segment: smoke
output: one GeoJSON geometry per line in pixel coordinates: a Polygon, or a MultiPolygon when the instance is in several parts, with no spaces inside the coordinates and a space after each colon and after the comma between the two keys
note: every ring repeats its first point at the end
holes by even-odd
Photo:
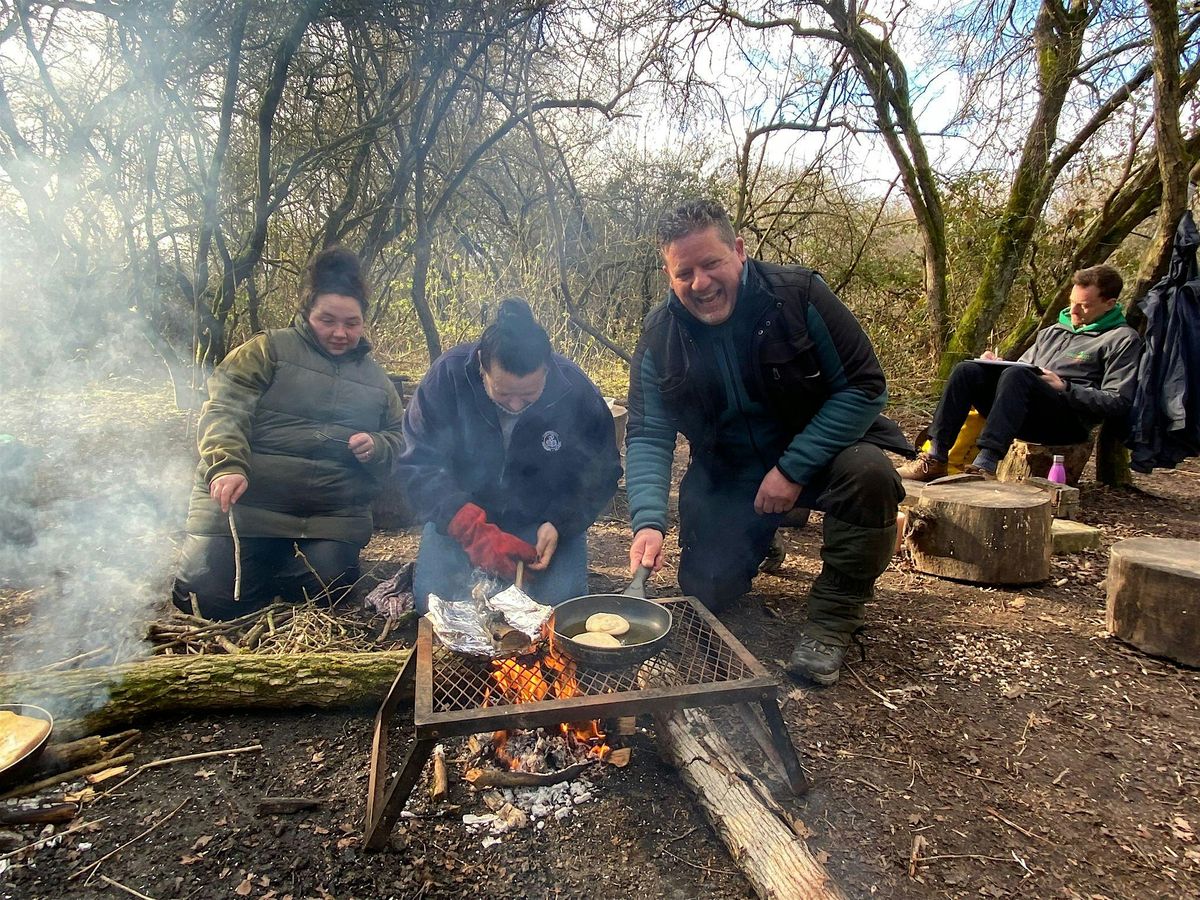
{"type": "MultiPolygon", "coordinates": [[[[17,258],[12,247],[0,253],[0,512],[0,670],[29,671],[94,651],[89,661],[130,660],[148,654],[144,625],[164,607],[175,558],[175,539],[184,519],[194,452],[186,415],[174,409],[166,367],[145,338],[143,323],[130,307],[117,266],[100,275],[66,277],[52,259],[39,268],[25,254],[17,258]]],[[[76,717],[88,709],[57,709],[54,715],[76,717]]],[[[104,703],[106,693],[101,688],[91,703],[104,703]]]]}

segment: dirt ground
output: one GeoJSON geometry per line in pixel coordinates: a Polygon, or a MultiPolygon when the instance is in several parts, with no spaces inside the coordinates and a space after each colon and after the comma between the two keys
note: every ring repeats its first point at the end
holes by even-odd
{"type": "MultiPolygon", "coordinates": [[[[848,897],[1050,897],[1085,898],[1200,897],[1200,673],[1144,656],[1104,634],[1104,583],[1111,543],[1141,534],[1200,540],[1200,467],[1194,459],[1178,470],[1137,478],[1134,490],[1111,490],[1083,480],[1081,520],[1104,530],[1101,550],[1056,557],[1051,581],[1025,590],[982,588],[924,576],[899,556],[880,581],[864,645],[833,688],[815,689],[792,682],[781,670],[804,614],[804,593],[819,567],[820,515],[805,528],[784,531],[789,557],[779,574],[758,576],[752,593],[722,620],[767,667],[780,673],[784,718],[815,786],[804,798],[780,797],[811,834],[807,841],[848,897]]],[[[337,711],[219,713],[144,721],[134,765],[189,754],[262,744],[262,750],[150,768],[114,790],[106,782],[74,822],[43,833],[38,827],[0,828],[0,897],[124,896],[175,897],[531,897],[742,898],[754,894],[673,769],[659,760],[650,720],[640,721],[628,768],[603,767],[592,778],[592,798],[563,818],[505,834],[489,847],[462,819],[488,811],[463,781],[453,778],[448,802],[433,804],[420,784],[386,852],[366,853],[361,844],[372,709],[337,711]],[[318,808],[288,815],[260,815],[259,800],[281,796],[317,798],[318,808]]],[[[36,645],[38,666],[54,660],[54,603],[62,581],[0,572],[0,656],[11,662],[36,645]]],[[[627,529],[619,513],[597,523],[590,535],[593,591],[620,588],[626,576],[627,529]]],[[[384,578],[416,551],[413,532],[380,532],[364,554],[365,568],[384,578]]],[[[126,421],[122,444],[187,440],[185,419],[136,414],[126,421]]],[[[167,503],[150,518],[164,542],[178,536],[183,509],[167,503]]],[[[652,582],[658,597],[678,593],[669,567],[652,582]]],[[[453,774],[464,752],[460,741],[446,743],[453,774]]],[[[398,721],[394,739],[402,746],[412,713],[398,721]]],[[[98,428],[90,452],[103,455],[105,429],[98,428]]],[[[6,429],[26,438],[20,423],[6,429]]]]}

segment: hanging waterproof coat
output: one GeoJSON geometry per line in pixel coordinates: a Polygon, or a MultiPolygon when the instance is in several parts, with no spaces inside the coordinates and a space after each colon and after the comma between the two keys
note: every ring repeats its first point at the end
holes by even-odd
{"type": "Polygon", "coordinates": [[[1137,472],[1148,473],[1155,468],[1172,468],[1185,458],[1200,455],[1200,272],[1197,265],[1197,251],[1200,246],[1200,235],[1190,210],[1183,216],[1177,229],[1169,272],[1138,302],[1147,322],[1127,445],[1131,451],[1131,467],[1137,472]]]}

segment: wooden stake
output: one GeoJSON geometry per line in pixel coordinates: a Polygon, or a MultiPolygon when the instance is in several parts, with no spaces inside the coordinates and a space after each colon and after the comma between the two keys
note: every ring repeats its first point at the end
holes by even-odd
{"type": "Polygon", "coordinates": [[[432,756],[433,765],[430,789],[430,796],[432,801],[437,802],[444,800],[448,793],[448,777],[445,759],[445,751],[443,745],[439,744],[433,749],[432,756]]]}

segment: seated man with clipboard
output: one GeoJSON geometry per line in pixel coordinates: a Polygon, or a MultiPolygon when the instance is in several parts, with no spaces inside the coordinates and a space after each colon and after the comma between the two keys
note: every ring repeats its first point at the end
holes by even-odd
{"type": "Polygon", "coordinates": [[[1061,312],[1058,322],[1039,333],[1033,345],[1016,361],[1001,360],[989,350],[978,359],[960,362],[952,372],[933,418],[929,450],[899,469],[900,477],[925,482],[947,475],[947,456],[972,406],[988,420],[976,442],[980,452],[965,471],[992,478],[1015,437],[1045,445],[1086,441],[1091,428],[1106,418],[1128,415],[1133,400],[1141,341],[1116,304],[1124,283],[1117,269],[1104,264],[1075,271],[1069,305],[1061,312]]]}

